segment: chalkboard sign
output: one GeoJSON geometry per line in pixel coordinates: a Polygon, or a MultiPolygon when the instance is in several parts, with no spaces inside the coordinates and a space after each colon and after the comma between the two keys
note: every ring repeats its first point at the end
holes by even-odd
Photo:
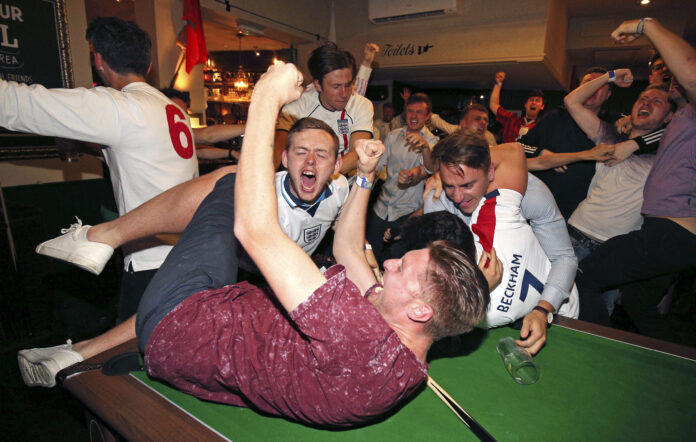
{"type": "Polygon", "coordinates": [[[64,5],[64,0],[11,0],[0,2],[0,78],[30,84],[38,83],[50,88],[62,87],[67,88],[73,87],[73,82],[64,5]]]}
{"type": "MultiPolygon", "coordinates": [[[[0,78],[28,84],[41,84],[48,88],[70,88],[74,87],[64,4],[64,0],[11,0],[0,2],[0,78]]],[[[0,127],[0,161],[9,160],[66,157],[57,146],[53,137],[44,137],[8,131],[0,127]]]]}

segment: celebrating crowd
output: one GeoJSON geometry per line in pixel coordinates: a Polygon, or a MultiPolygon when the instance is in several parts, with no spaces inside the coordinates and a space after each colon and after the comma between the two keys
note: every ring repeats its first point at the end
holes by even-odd
{"type": "Polygon", "coordinates": [[[506,73],[494,73],[489,108],[503,127],[498,145],[489,130],[489,109],[475,102],[463,109],[457,126],[436,115],[427,93],[404,91],[404,114],[394,116],[394,105],[383,105],[381,118],[375,121],[373,105],[353,84],[366,85],[377,47],[368,43],[359,71],[353,55],[331,43],[316,48],[308,61],[313,87],[303,90],[303,77],[294,65],[280,63],[268,69],[254,88],[239,163],[197,178],[194,138],[185,109],[143,81],[150,65],[150,38],[133,24],[114,18],[96,19],[87,30],[95,68],[107,86],[90,89],[57,90],[0,80],[0,125],[9,129],[99,143],[110,170],[120,218],[94,227],[76,223],[61,236],[38,245],[37,251],[99,274],[117,247],[127,248],[119,325],[96,338],[52,347],[21,350],[17,359],[26,385],[54,387],[59,371],[79,370],[83,360],[136,338],[149,374],[199,398],[256,409],[314,425],[349,426],[370,421],[410,397],[427,378],[427,352],[436,341],[480,328],[514,325],[520,329],[518,344],[534,355],[547,345],[546,331],[555,314],[606,325],[618,299],[641,334],[671,340],[669,325],[657,307],[676,275],[696,263],[696,49],[652,18],[622,22],[611,35],[620,44],[647,37],[658,53],[651,63],[650,84],[638,95],[629,116],[615,123],[602,120],[600,110],[615,88],[633,84],[631,70],[592,68],[583,75],[579,86],[565,97],[563,109],[549,110],[542,91],[532,91],[520,116],[500,106],[506,73]],[[311,258],[325,238],[335,265],[321,271],[311,258]],[[158,233],[182,233],[175,246],[152,246],[147,240],[158,233]],[[261,288],[238,280],[238,269],[263,276],[261,288]]]}

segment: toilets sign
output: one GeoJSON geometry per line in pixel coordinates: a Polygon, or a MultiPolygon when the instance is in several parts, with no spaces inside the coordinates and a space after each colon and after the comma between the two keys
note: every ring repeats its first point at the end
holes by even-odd
{"type": "Polygon", "coordinates": [[[416,57],[425,55],[428,51],[434,47],[434,45],[426,42],[427,43],[387,43],[383,45],[382,54],[383,57],[416,57]]]}
{"type": "Polygon", "coordinates": [[[72,87],[72,77],[68,48],[63,0],[14,0],[7,2],[0,0],[0,78],[29,84],[40,83],[47,87],[72,87]]]}

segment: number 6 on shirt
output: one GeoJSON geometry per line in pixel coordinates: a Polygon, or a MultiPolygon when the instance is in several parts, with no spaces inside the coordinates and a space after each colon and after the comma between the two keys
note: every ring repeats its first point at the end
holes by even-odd
{"type": "Polygon", "coordinates": [[[165,107],[170,136],[172,142],[175,150],[179,156],[185,159],[189,159],[193,156],[194,148],[193,138],[190,129],[185,123],[185,117],[180,109],[175,105],[169,104],[165,107]],[[186,140],[186,145],[182,145],[182,134],[186,140]]]}

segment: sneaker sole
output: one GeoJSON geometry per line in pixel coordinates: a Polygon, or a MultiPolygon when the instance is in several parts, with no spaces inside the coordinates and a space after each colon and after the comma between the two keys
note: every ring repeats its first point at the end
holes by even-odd
{"type": "Polygon", "coordinates": [[[18,362],[22,379],[28,387],[39,386],[49,388],[54,387],[56,384],[55,376],[51,374],[50,368],[45,365],[44,362],[38,363],[33,363],[22,356],[18,354],[18,362]]]}
{"type": "Polygon", "coordinates": [[[105,265],[108,260],[107,258],[103,263],[99,263],[92,260],[87,259],[82,256],[71,253],[67,253],[63,250],[49,247],[44,244],[39,244],[35,250],[37,254],[39,254],[65,261],[93,274],[98,275],[102,272],[105,265]]]}

